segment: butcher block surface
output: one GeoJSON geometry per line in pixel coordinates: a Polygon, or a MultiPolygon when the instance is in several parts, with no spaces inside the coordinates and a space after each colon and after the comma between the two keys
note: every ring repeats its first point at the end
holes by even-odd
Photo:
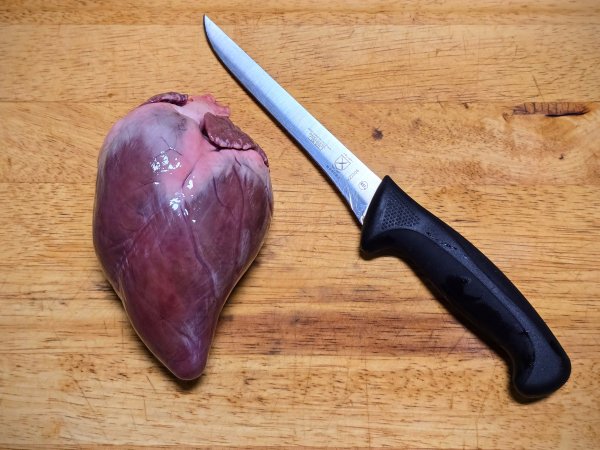
{"type": "Polygon", "coordinates": [[[459,0],[441,1],[249,1],[131,0],[83,1],[3,0],[0,9],[0,448],[194,447],[297,448],[591,449],[600,447],[600,6],[597,1],[459,0]],[[112,123],[147,98],[167,90],[198,94],[209,92],[232,108],[232,117],[269,155],[275,202],[273,222],[260,255],[231,296],[222,313],[205,373],[195,382],[178,382],[142,345],[102,272],[93,250],[91,231],[98,151],[112,123]],[[378,174],[391,176],[406,192],[469,238],[513,280],[549,325],[572,359],[572,376],[565,386],[545,399],[527,403],[512,395],[506,361],[451,315],[434,291],[400,259],[390,256],[366,260],[359,252],[360,227],[334,189],[301,150],[229,75],[211,51],[201,28],[205,12],[378,174]]]}

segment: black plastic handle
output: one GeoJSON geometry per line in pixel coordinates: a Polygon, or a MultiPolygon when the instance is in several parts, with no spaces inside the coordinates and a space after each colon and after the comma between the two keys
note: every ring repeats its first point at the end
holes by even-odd
{"type": "Polygon", "coordinates": [[[433,284],[446,299],[459,318],[466,319],[482,337],[488,339],[505,351],[511,363],[513,386],[518,394],[526,398],[537,398],[550,394],[562,386],[570,376],[571,366],[569,358],[551,331],[535,310],[509,279],[485,256],[457,232],[418,204],[396,185],[387,175],[377,190],[365,216],[361,239],[361,249],[366,255],[384,252],[397,253],[433,284]]]}

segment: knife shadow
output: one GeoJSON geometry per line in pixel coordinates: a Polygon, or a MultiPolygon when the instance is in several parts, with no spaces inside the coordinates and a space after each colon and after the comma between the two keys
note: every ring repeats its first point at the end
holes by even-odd
{"type": "Polygon", "coordinates": [[[517,403],[525,405],[534,403],[544,399],[546,397],[536,398],[530,398],[522,396],[515,388],[513,382],[513,372],[511,368],[510,359],[504,349],[474,328],[471,323],[464,319],[456,307],[452,305],[438,288],[426,278],[424,274],[409,261],[401,257],[394,251],[383,251],[372,255],[368,255],[358,249],[359,256],[366,261],[374,259],[381,256],[387,256],[396,257],[406,264],[424,285],[433,297],[441,304],[448,314],[466,329],[470,331],[475,336],[502,359],[510,376],[509,376],[507,389],[512,397],[517,403]]]}

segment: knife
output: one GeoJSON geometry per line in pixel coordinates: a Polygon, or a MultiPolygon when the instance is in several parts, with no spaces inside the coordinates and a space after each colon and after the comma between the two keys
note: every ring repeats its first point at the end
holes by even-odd
{"type": "Polygon", "coordinates": [[[569,379],[571,367],[569,358],[549,328],[519,290],[490,260],[460,234],[417,203],[388,176],[381,179],[364,164],[254,61],[209,18],[204,15],[204,27],[207,38],[214,52],[229,71],[298,143],[322,169],[347,202],[362,227],[360,249],[368,257],[386,253],[398,255],[410,264],[413,269],[431,283],[448,302],[449,309],[507,357],[511,368],[514,393],[524,399],[540,398],[557,390],[569,379]]]}

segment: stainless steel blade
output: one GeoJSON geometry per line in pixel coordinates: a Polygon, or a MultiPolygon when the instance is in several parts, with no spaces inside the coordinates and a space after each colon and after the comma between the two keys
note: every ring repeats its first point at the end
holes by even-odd
{"type": "Polygon", "coordinates": [[[225,65],[240,82],[300,144],[326,173],[345,199],[361,224],[374,194],[382,179],[378,177],[319,122],[214,23],[204,15],[205,32],[214,51],[225,65]]]}

